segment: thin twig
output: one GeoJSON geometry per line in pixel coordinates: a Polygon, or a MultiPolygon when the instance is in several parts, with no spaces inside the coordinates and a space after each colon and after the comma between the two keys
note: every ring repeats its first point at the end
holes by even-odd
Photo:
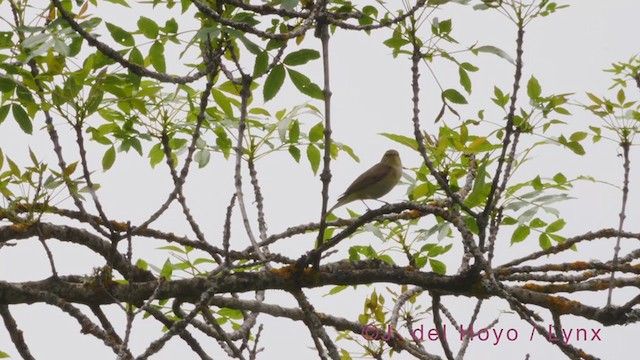
{"type": "MultiPolygon", "coordinates": [[[[523,62],[524,24],[519,23],[518,27],[516,43],[516,66],[509,110],[507,117],[507,122],[505,126],[505,132],[500,156],[498,158],[498,162],[484,210],[477,219],[479,232],[479,243],[481,248],[483,248],[486,234],[487,221],[490,213],[494,210],[499,199],[496,195],[502,171],[505,161],[507,161],[507,152],[512,139],[512,135],[514,131],[514,121],[516,110],[516,104],[518,97],[518,93],[522,76],[523,62]]],[[[511,149],[515,152],[515,146],[511,149]]],[[[505,171],[505,178],[508,176],[505,171]]]]}
{"type": "MultiPolygon", "coordinates": [[[[631,143],[624,138],[620,145],[623,149],[623,161],[624,176],[622,192],[622,199],[621,210],[619,214],[619,219],[618,234],[622,233],[624,222],[626,218],[626,207],[628,198],[629,190],[630,159],[629,151],[631,143]]],[[[621,237],[618,235],[614,249],[614,254],[612,262],[612,269],[610,277],[610,282],[607,299],[607,307],[611,306],[613,289],[614,288],[615,272],[618,262],[620,247],[621,237]]]]}
{"type": "Polygon", "coordinates": [[[445,355],[448,360],[454,360],[453,354],[449,346],[448,339],[442,334],[445,334],[443,327],[442,320],[440,316],[440,295],[435,293],[436,292],[431,292],[432,300],[432,307],[434,323],[438,334],[441,334],[438,337],[443,350],[444,350],[445,355]]]}
{"type": "Polygon", "coordinates": [[[4,322],[5,326],[13,344],[20,355],[23,359],[28,360],[35,360],[31,353],[27,344],[24,338],[23,333],[19,328],[9,309],[9,305],[0,305],[0,315],[4,322]]]}
{"type": "Polygon", "coordinates": [[[419,78],[420,77],[419,64],[422,57],[420,49],[420,45],[416,40],[415,35],[411,37],[414,40],[412,56],[411,58],[412,62],[411,71],[412,77],[412,81],[411,85],[412,91],[413,114],[412,119],[414,134],[418,147],[419,152],[430,173],[436,180],[439,186],[444,190],[448,197],[462,209],[469,214],[476,217],[475,213],[463,203],[459,196],[452,191],[449,185],[436,169],[429,157],[426,151],[424,135],[423,135],[420,124],[419,107],[420,99],[419,95],[420,91],[419,78]]]}
{"type": "MultiPolygon", "coordinates": [[[[330,86],[329,47],[329,32],[328,25],[324,22],[319,22],[322,47],[323,73],[323,87],[324,109],[324,145],[323,170],[320,176],[322,184],[322,199],[320,223],[317,240],[317,246],[321,246],[324,240],[324,236],[326,228],[326,214],[328,206],[329,187],[332,177],[330,165],[331,161],[332,130],[331,123],[331,98],[332,94],[330,86]]],[[[313,267],[316,271],[320,266],[321,252],[319,252],[313,262],[313,267]]],[[[323,12],[323,16],[326,12],[326,1],[318,1],[324,3],[323,12]]]]}
{"type": "Polygon", "coordinates": [[[325,353],[322,346],[319,341],[320,339],[332,360],[340,360],[341,358],[335,345],[326,332],[313,307],[304,294],[301,289],[290,291],[290,292],[298,302],[299,305],[304,315],[303,321],[307,326],[315,343],[318,354],[321,359],[326,359],[325,353]]]}

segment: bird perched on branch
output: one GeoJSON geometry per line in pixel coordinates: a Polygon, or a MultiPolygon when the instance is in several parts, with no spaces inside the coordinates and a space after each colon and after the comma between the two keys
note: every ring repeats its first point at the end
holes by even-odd
{"type": "Polygon", "coordinates": [[[335,209],[346,204],[357,200],[374,199],[380,198],[392,190],[398,182],[402,174],[402,164],[397,150],[387,150],[383,156],[380,162],[376,164],[359,176],[338,199],[337,203],[333,207],[328,210],[327,215],[335,209]]]}

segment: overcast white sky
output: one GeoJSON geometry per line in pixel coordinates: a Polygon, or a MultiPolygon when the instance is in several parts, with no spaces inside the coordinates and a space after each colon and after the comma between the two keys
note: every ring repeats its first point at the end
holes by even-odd
{"type": "MultiPolygon", "coordinates": [[[[362,159],[359,165],[345,155],[333,163],[332,199],[336,198],[360,172],[377,162],[387,148],[399,149],[405,167],[419,166],[420,157],[377,134],[391,132],[412,136],[409,65],[406,58],[393,59],[390,49],[381,44],[391,33],[385,29],[370,36],[341,30],[332,39],[333,134],[335,140],[349,144],[362,159]]],[[[533,73],[540,81],[544,93],[575,92],[577,100],[585,101],[584,91],[604,94],[610,83],[609,75],[601,70],[614,62],[628,59],[640,51],[637,36],[640,32],[640,2],[636,0],[582,0],[548,18],[537,19],[527,30],[525,41],[525,80],[533,73]]],[[[321,183],[304,161],[298,166],[285,153],[257,163],[270,233],[275,233],[293,225],[316,221],[319,213],[321,183]]],[[[99,193],[107,211],[114,219],[141,221],[165,199],[170,180],[162,163],[152,172],[146,159],[120,153],[114,169],[104,174],[100,169],[100,152],[91,156],[102,188],[99,193]]],[[[41,359],[74,358],[113,359],[114,355],[95,339],[80,335],[78,325],[59,311],[43,304],[11,307],[35,357],[41,359]]],[[[588,148],[587,156],[579,157],[552,146],[546,147],[517,178],[528,179],[537,174],[550,177],[561,170],[568,176],[591,175],[618,185],[622,177],[619,150],[612,142],[602,142],[588,148]]],[[[224,212],[233,189],[232,164],[216,154],[207,168],[193,171],[186,190],[193,211],[207,236],[215,240],[221,233],[224,212]]],[[[562,234],[570,236],[605,227],[617,227],[620,191],[604,184],[582,183],[575,188],[576,199],[558,206],[568,223],[562,234]]],[[[462,44],[478,43],[496,45],[515,57],[515,27],[503,17],[455,5],[439,18],[453,17],[454,35],[462,44]]],[[[304,325],[262,315],[259,319],[266,326],[260,342],[265,349],[262,359],[311,358],[317,354],[304,325]]],[[[539,339],[529,341],[530,328],[512,314],[503,314],[498,329],[516,328],[521,336],[515,342],[473,343],[468,358],[477,358],[479,354],[500,354],[500,358],[523,359],[528,352],[532,359],[561,358],[561,353],[539,339]]],[[[494,85],[510,91],[514,67],[498,57],[485,55],[471,59],[482,71],[472,75],[473,89],[468,106],[461,108],[467,118],[484,108],[492,109],[489,98],[494,85]]],[[[34,239],[0,251],[0,279],[10,281],[40,280],[51,275],[41,246],[34,239]]],[[[24,136],[9,118],[0,127],[0,148],[19,164],[26,164],[28,145],[43,159],[55,164],[50,142],[41,130],[31,137],[24,136]]],[[[628,342],[635,340],[638,326],[605,328],[599,332],[603,341],[579,343],[589,352],[601,358],[629,358],[638,352],[628,342]]],[[[360,287],[332,297],[322,297],[329,289],[311,289],[317,309],[355,320],[363,305],[363,298],[372,288],[360,287]]],[[[52,242],[52,248],[61,274],[89,274],[93,267],[102,265],[102,260],[74,246],[52,242]]],[[[426,131],[437,131],[432,119],[439,109],[438,96],[431,77],[424,67],[421,81],[424,97],[421,116],[426,131]]],[[[626,230],[639,232],[640,175],[632,165],[632,182],[626,230]]],[[[160,336],[159,325],[150,321],[137,321],[134,328],[133,351],[136,355],[152,340],[160,336]]],[[[580,251],[555,262],[597,258],[606,261],[613,248],[613,240],[592,246],[581,246],[580,251]]],[[[510,230],[504,230],[497,263],[538,249],[536,240],[509,247],[510,230]]],[[[178,208],[174,207],[155,227],[181,234],[192,235],[178,208]]],[[[156,248],[165,244],[137,244],[134,256],[161,265],[169,254],[156,248]]],[[[191,359],[182,341],[175,337],[154,359],[191,359]]],[[[312,247],[312,237],[286,241],[273,249],[294,256],[312,247]]],[[[308,100],[289,87],[286,94],[267,106],[271,110],[290,107],[308,100]]],[[[443,301],[461,322],[467,322],[472,303],[444,297],[443,301]]],[[[437,63],[432,67],[445,87],[458,87],[457,72],[437,63]]],[[[590,115],[576,111],[576,115],[567,119],[576,130],[599,123],[590,115]]],[[[291,296],[282,292],[268,292],[266,302],[296,306],[291,296]]],[[[507,303],[494,301],[486,310],[485,325],[508,308],[507,303]]],[[[448,257],[449,274],[457,269],[460,247],[455,237],[444,242],[457,244],[448,257]]],[[[0,350],[19,358],[3,326],[0,330],[0,350]]],[[[133,24],[140,13],[119,11],[115,22],[133,24]]],[[[406,186],[400,186],[384,198],[388,201],[405,199],[406,186]]],[[[315,81],[320,83],[320,62],[305,67],[315,81]]],[[[71,138],[62,134],[68,157],[73,158],[75,146],[71,138]]],[[[599,324],[566,321],[565,327],[600,328],[599,324]]],[[[349,244],[380,243],[371,235],[350,240],[349,244]]],[[[582,300],[593,305],[604,305],[604,295],[582,300]]],[[[236,216],[235,236],[244,240],[244,233],[236,216]]],[[[204,346],[214,354],[220,354],[218,345],[210,341],[204,346]]],[[[629,89],[627,96],[639,99],[638,89],[629,89]]],[[[420,297],[425,308],[431,304],[428,295],[420,297]]],[[[633,147],[632,160],[640,157],[639,147],[633,147]]],[[[305,46],[318,47],[316,39],[309,39],[305,46]]],[[[619,301],[636,294],[629,292],[615,298],[619,301]]],[[[306,117],[307,127],[317,122],[316,118],[306,117]]],[[[124,314],[118,313],[120,330],[124,322],[124,314]]],[[[425,329],[432,326],[427,317],[424,322],[425,329]]],[[[34,127],[38,129],[44,123],[40,118],[34,127]]],[[[448,118],[447,123],[455,126],[456,119],[448,118]]],[[[115,14],[102,11],[104,19],[115,14]]],[[[353,209],[363,210],[361,204],[354,204],[353,209]]],[[[92,145],[91,150],[105,150],[92,145]]],[[[635,248],[633,243],[623,249],[635,248]]]]}

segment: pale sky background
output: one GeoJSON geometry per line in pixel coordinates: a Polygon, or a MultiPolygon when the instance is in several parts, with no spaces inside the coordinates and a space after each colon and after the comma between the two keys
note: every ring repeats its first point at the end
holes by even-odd
{"type": "MultiPolygon", "coordinates": [[[[376,134],[390,132],[412,136],[409,61],[405,58],[392,59],[391,50],[382,44],[391,32],[385,29],[370,35],[340,30],[331,40],[334,140],[349,144],[361,158],[360,165],[345,155],[332,163],[331,199],[335,199],[361,171],[378,161],[385,149],[398,148],[406,168],[420,165],[419,156],[376,134]]],[[[625,61],[640,51],[637,39],[640,29],[638,0],[583,0],[549,17],[535,20],[525,31],[524,82],[534,73],[542,85],[543,94],[574,92],[578,101],[586,101],[585,91],[611,96],[609,74],[601,71],[613,62],[625,61]]],[[[102,187],[99,194],[108,214],[118,220],[142,221],[163,202],[171,183],[163,162],[152,171],[146,158],[119,153],[115,168],[104,174],[99,166],[104,147],[90,145],[92,166],[102,187]]],[[[318,221],[321,184],[304,159],[299,166],[285,152],[257,163],[270,233],[277,233],[293,225],[318,221]]],[[[95,338],[81,335],[78,324],[58,310],[43,304],[11,307],[36,359],[76,358],[113,359],[114,354],[95,338]]],[[[233,190],[232,163],[216,153],[205,170],[192,169],[186,188],[188,202],[208,239],[219,242],[225,210],[233,190]]],[[[528,180],[537,174],[550,177],[560,171],[569,177],[588,174],[618,185],[622,177],[620,150],[611,142],[603,141],[587,148],[588,155],[580,157],[554,146],[545,147],[515,179],[528,180]]],[[[571,193],[576,199],[557,205],[568,224],[560,233],[567,237],[607,227],[617,227],[621,191],[605,184],[579,183],[571,193]]],[[[496,45],[515,58],[515,27],[506,18],[487,12],[473,12],[471,8],[453,5],[439,18],[453,17],[455,38],[464,44],[496,45]]],[[[266,325],[259,344],[266,348],[260,359],[316,358],[316,352],[304,324],[263,315],[258,320],[266,325]]],[[[500,354],[500,358],[523,359],[528,352],[532,359],[561,359],[561,352],[538,337],[529,342],[531,328],[513,314],[502,314],[497,329],[515,328],[520,336],[515,342],[473,342],[467,358],[478,358],[478,354],[500,354]]],[[[510,92],[514,67],[501,58],[488,55],[465,58],[482,69],[472,75],[473,89],[468,106],[458,108],[466,119],[484,107],[496,122],[502,117],[489,100],[494,84],[510,92]]],[[[0,279],[8,281],[40,280],[51,275],[41,245],[34,239],[0,250],[0,279]]],[[[27,163],[29,147],[56,168],[50,142],[43,130],[30,137],[24,136],[10,118],[0,126],[0,148],[18,164],[27,163]]],[[[330,297],[322,297],[330,288],[305,290],[318,310],[355,320],[372,288],[361,286],[330,297]]],[[[638,326],[602,328],[601,341],[576,344],[599,358],[631,358],[638,350],[627,345],[636,338],[638,326]]],[[[88,274],[103,261],[76,246],[50,241],[60,274],[88,274]]],[[[423,65],[421,80],[423,129],[436,132],[433,118],[440,106],[432,78],[423,65]]],[[[610,258],[614,242],[612,238],[593,245],[581,245],[578,252],[548,259],[553,262],[610,258]]],[[[496,264],[539,249],[535,237],[515,246],[508,246],[512,228],[503,227],[496,264]]],[[[161,334],[158,322],[136,319],[131,348],[136,355],[161,334]]],[[[639,232],[640,175],[632,162],[631,187],[625,230],[639,232]]],[[[134,256],[160,266],[169,254],[156,248],[166,244],[152,241],[136,244],[134,256]]],[[[193,236],[176,205],[153,227],[193,236]]],[[[182,340],[175,336],[153,359],[195,359],[182,340]]],[[[313,236],[290,238],[271,248],[295,257],[313,246],[313,236]]],[[[286,82],[283,95],[265,107],[274,111],[308,101],[286,82]]],[[[574,116],[561,119],[571,123],[565,134],[602,123],[590,115],[571,108],[574,116]]],[[[442,302],[465,324],[472,310],[472,302],[446,296],[442,302]]],[[[444,87],[459,88],[457,72],[437,61],[433,67],[444,87]]],[[[443,258],[451,275],[457,269],[461,248],[456,233],[443,244],[454,243],[454,249],[443,258]]],[[[487,324],[509,307],[504,301],[490,301],[479,324],[487,324]]],[[[281,291],[267,292],[266,303],[296,306],[292,297],[281,291]]],[[[140,13],[118,11],[118,18],[107,20],[132,28],[140,13]]],[[[564,328],[601,329],[601,325],[564,317],[564,328]]],[[[243,249],[247,240],[235,209],[233,238],[243,249]]],[[[4,328],[0,327],[0,350],[19,358],[4,328]]],[[[601,306],[606,302],[604,292],[593,296],[572,295],[590,305],[601,306]]],[[[345,241],[347,245],[371,243],[381,247],[378,239],[369,234],[345,241]]],[[[320,62],[313,62],[302,69],[320,84],[320,62]]],[[[74,159],[75,143],[67,134],[61,134],[68,159],[74,159]]],[[[224,358],[215,342],[208,339],[200,342],[215,358],[224,358]]],[[[396,202],[405,198],[406,186],[399,186],[384,199],[396,202]]],[[[635,291],[618,291],[613,296],[617,304],[635,295],[635,291]]],[[[122,332],[126,316],[112,307],[116,324],[122,332]]],[[[319,120],[309,116],[301,118],[307,129],[319,120]]],[[[629,88],[626,97],[640,99],[637,88],[629,88]]],[[[254,199],[244,178],[247,206],[254,199]]],[[[304,46],[318,48],[319,42],[309,36],[304,46]]],[[[346,346],[357,359],[359,350],[340,341],[337,346],[346,346]]],[[[418,298],[425,308],[430,306],[430,298],[426,294],[418,298]]],[[[638,147],[632,148],[632,161],[640,157],[638,147]]],[[[450,116],[444,120],[453,127],[458,121],[450,116]]],[[[44,123],[40,116],[33,127],[38,130],[44,123]]],[[[420,324],[432,328],[429,315],[420,324]]],[[[637,247],[628,241],[622,252],[637,247]]],[[[439,349],[439,344],[426,344],[427,349],[439,349]]],[[[362,212],[361,203],[350,207],[362,212]]],[[[114,15],[109,12],[101,13],[104,18],[114,15]]],[[[403,353],[393,358],[405,359],[403,353]]]]}

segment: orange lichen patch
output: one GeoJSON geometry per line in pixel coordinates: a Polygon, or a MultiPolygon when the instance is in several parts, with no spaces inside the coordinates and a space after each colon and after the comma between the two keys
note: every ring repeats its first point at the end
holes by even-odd
{"type": "Polygon", "coordinates": [[[271,272],[283,278],[288,279],[292,279],[295,274],[298,268],[294,265],[288,265],[281,268],[276,269],[272,269],[271,272]]]}
{"type": "Polygon", "coordinates": [[[590,263],[582,261],[576,261],[576,262],[565,264],[549,264],[544,266],[545,271],[580,271],[588,269],[590,267],[590,263]]]}
{"type": "Polygon", "coordinates": [[[590,266],[591,265],[587,262],[581,261],[577,261],[570,264],[569,265],[570,269],[573,270],[584,270],[589,268],[590,266]]]}
{"type": "MultiPolygon", "coordinates": [[[[600,280],[595,282],[594,282],[591,287],[592,290],[606,290],[608,289],[610,285],[610,281],[606,280],[600,280]]],[[[615,285],[615,280],[614,283],[615,285]]]]}
{"type": "Polygon", "coordinates": [[[418,210],[414,210],[416,209],[408,211],[408,213],[412,216],[416,218],[422,216],[422,212],[418,210]]]}
{"type": "Polygon", "coordinates": [[[587,278],[590,278],[596,275],[593,271],[586,271],[582,273],[583,276],[587,278]]]}
{"type": "Polygon", "coordinates": [[[16,224],[12,224],[8,227],[12,230],[11,231],[19,233],[23,232],[29,229],[31,225],[32,224],[26,223],[14,223],[16,224]]]}
{"type": "Polygon", "coordinates": [[[128,230],[128,226],[126,223],[114,221],[112,219],[111,223],[111,225],[114,229],[115,230],[121,232],[125,232],[128,230]]]}
{"type": "Polygon", "coordinates": [[[590,354],[587,353],[583,350],[581,349],[577,349],[579,350],[578,352],[579,356],[583,358],[586,358],[590,357],[590,354]]]}
{"type": "Polygon", "coordinates": [[[522,286],[523,289],[538,292],[543,292],[544,288],[544,286],[542,286],[535,284],[531,283],[527,283],[522,286]]]}
{"type": "Polygon", "coordinates": [[[409,210],[401,213],[400,216],[401,219],[409,220],[421,217],[423,215],[421,211],[417,210],[409,210]]]}
{"type": "Polygon", "coordinates": [[[551,309],[559,311],[561,313],[569,313],[572,309],[580,307],[582,304],[576,301],[566,299],[558,297],[549,297],[547,300],[551,308],[551,309]]]}

